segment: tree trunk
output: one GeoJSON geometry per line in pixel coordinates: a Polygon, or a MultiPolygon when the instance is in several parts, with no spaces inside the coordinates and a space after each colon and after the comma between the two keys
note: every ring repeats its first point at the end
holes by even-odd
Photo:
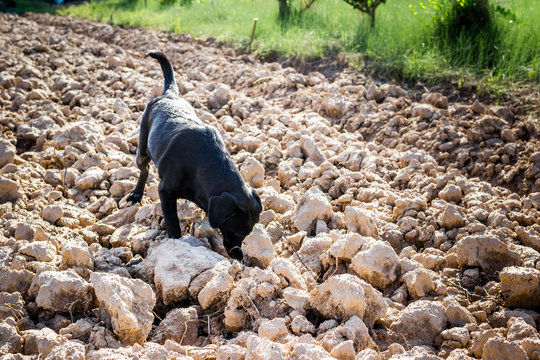
{"type": "Polygon", "coordinates": [[[288,18],[289,16],[290,11],[289,7],[288,0],[279,0],[279,16],[281,20],[284,20],[288,18]]]}
{"type": "Polygon", "coordinates": [[[373,10],[369,13],[371,20],[371,28],[374,28],[375,24],[375,10],[373,10]]]}

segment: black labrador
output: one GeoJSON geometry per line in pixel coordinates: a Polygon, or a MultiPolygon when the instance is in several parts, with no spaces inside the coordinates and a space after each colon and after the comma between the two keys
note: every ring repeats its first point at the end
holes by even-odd
{"type": "Polygon", "coordinates": [[[219,228],[223,236],[224,245],[231,257],[240,260],[242,259],[241,245],[244,238],[250,233],[257,222],[262,209],[261,200],[256,191],[248,188],[242,178],[216,128],[200,121],[190,103],[180,98],[171,63],[161,51],[150,51],[147,55],[159,61],[164,77],[164,90],[162,95],[150,101],[142,116],[136,161],[140,174],[136,187],[128,197],[126,201],[141,202],[148,173],[148,166],[151,158],[157,168],[160,177],[159,194],[169,238],[181,238],[181,232],[177,212],[176,202],[179,197],[192,201],[205,211],[213,228],[219,228]]]}

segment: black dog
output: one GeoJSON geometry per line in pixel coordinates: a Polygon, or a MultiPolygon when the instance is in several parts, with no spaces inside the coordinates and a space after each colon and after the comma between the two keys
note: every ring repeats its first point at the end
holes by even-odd
{"type": "Polygon", "coordinates": [[[261,200],[256,191],[248,188],[242,178],[216,129],[202,122],[188,102],[179,97],[179,93],[171,64],[163,53],[158,51],[150,51],[147,55],[159,61],[164,77],[164,90],[162,95],[150,101],[143,114],[140,127],[139,143],[136,160],[140,175],[135,188],[126,200],[133,202],[141,202],[148,173],[148,165],[151,158],[157,168],[161,180],[158,189],[169,237],[174,238],[182,237],[177,214],[176,199],[183,198],[192,201],[206,212],[211,226],[220,229],[223,236],[224,245],[231,257],[242,260],[241,244],[244,238],[250,233],[257,222],[262,209],[261,200]]]}

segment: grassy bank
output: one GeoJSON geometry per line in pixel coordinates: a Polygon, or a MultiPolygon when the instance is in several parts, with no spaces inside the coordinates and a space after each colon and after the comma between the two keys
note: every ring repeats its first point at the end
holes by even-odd
{"type": "MultiPolygon", "coordinates": [[[[378,75],[399,80],[420,81],[430,84],[442,81],[449,81],[456,84],[475,83],[495,91],[524,83],[539,85],[540,81],[540,7],[537,0],[500,0],[496,3],[510,10],[515,19],[499,16],[495,19],[500,34],[496,43],[492,42],[494,34],[488,32],[473,44],[464,41],[453,47],[443,46],[421,20],[423,13],[415,15],[409,7],[410,3],[419,9],[419,0],[391,0],[377,8],[375,28],[371,29],[368,17],[339,0],[318,0],[307,10],[293,9],[291,19],[283,25],[278,19],[278,2],[274,0],[195,0],[189,5],[180,5],[181,1],[167,7],[159,0],[105,0],[88,2],[61,8],[57,12],[64,15],[77,16],[127,26],[145,26],[166,31],[190,33],[196,37],[214,37],[235,47],[248,47],[254,17],[259,19],[252,50],[262,55],[282,55],[290,57],[312,57],[346,53],[358,67],[367,67],[378,75]],[[485,45],[494,49],[494,58],[487,66],[477,58],[469,56],[467,50],[472,47],[485,45]]],[[[301,1],[293,1],[296,7],[301,1]]]]}

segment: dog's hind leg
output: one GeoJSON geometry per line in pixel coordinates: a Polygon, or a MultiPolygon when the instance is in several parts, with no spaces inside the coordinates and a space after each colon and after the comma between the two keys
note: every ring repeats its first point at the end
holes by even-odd
{"type": "Polygon", "coordinates": [[[167,231],[170,238],[181,238],[181,231],[179,222],[178,218],[176,202],[177,200],[176,196],[170,192],[164,189],[163,182],[161,182],[158,188],[161,204],[165,220],[167,231]]]}
{"type": "Polygon", "coordinates": [[[139,142],[136,158],[136,164],[140,171],[140,174],[135,189],[131,192],[126,201],[136,203],[141,201],[143,196],[145,184],[149,174],[148,166],[151,159],[148,150],[148,137],[150,129],[148,121],[148,105],[144,112],[141,120],[139,142]]]}

